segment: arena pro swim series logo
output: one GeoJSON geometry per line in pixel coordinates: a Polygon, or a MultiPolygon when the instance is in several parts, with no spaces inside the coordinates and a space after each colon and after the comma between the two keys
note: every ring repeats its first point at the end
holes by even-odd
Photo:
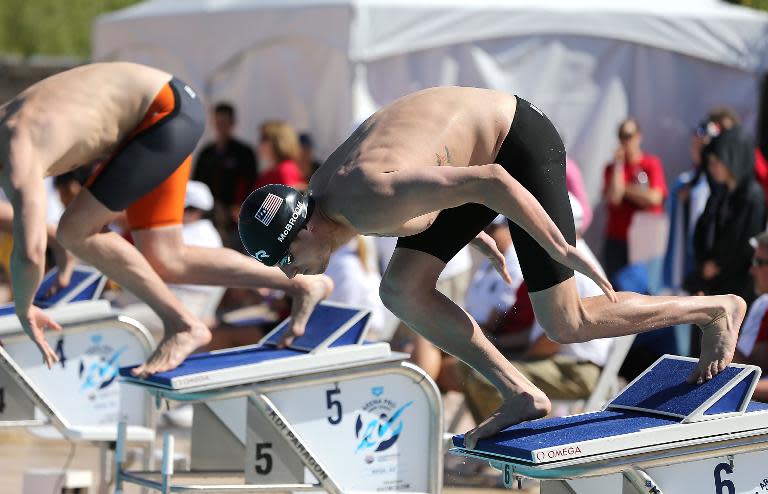
{"type": "Polygon", "coordinates": [[[395,444],[403,431],[404,425],[403,414],[414,401],[410,401],[399,407],[391,400],[379,397],[383,394],[383,387],[377,386],[371,390],[375,398],[364,405],[363,410],[357,417],[355,425],[355,435],[359,442],[355,452],[368,451],[380,452],[387,450],[395,444]],[[364,422],[363,413],[373,414],[377,417],[364,422]]]}
{"type": "Polygon", "coordinates": [[[101,390],[107,387],[114,382],[118,375],[119,369],[119,365],[118,361],[123,352],[128,348],[126,346],[116,350],[108,344],[102,342],[102,335],[99,334],[91,336],[91,347],[88,348],[80,361],[78,373],[81,381],[81,391],[87,392],[92,399],[96,392],[101,390]]]}

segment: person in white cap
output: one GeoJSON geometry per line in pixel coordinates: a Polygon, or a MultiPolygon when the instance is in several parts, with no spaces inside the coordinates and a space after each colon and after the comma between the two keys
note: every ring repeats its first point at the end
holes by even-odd
{"type": "Polygon", "coordinates": [[[185,208],[183,220],[182,235],[185,244],[212,248],[223,247],[222,239],[213,224],[206,216],[213,209],[214,199],[209,187],[203,182],[190,180],[187,185],[185,200],[185,208]]]}

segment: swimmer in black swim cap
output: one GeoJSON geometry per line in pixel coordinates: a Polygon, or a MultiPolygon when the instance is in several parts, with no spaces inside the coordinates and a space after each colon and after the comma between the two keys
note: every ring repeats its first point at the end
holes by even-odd
{"type": "Polygon", "coordinates": [[[290,244],[301,230],[305,228],[311,214],[313,202],[311,198],[292,188],[284,185],[274,184],[258,188],[248,196],[241,207],[239,221],[239,234],[247,252],[259,261],[268,266],[286,266],[291,263],[290,244]]]}
{"type": "MultiPolygon", "coordinates": [[[[312,176],[307,191],[314,204],[303,229],[287,231],[283,222],[276,230],[295,236],[287,250],[273,248],[275,231],[247,246],[255,254],[263,250],[270,262],[284,262],[280,268],[288,275],[318,273],[325,269],[331,252],[359,234],[400,237],[378,290],[384,305],[413,330],[471,366],[497,388],[504,401],[499,409],[465,436],[465,446],[473,449],[478,439],[490,436],[510,425],[546,415],[552,407],[546,395],[522,375],[486,337],[474,318],[436,290],[437,280],[448,261],[467,243],[472,243],[509,280],[502,253],[483,229],[500,213],[507,218],[536,318],[552,341],[567,343],[638,333],[677,324],[695,324],[703,329],[699,364],[689,377],[690,383],[707,381],[730,364],[747,304],[738,296],[657,297],[628,292],[618,294],[592,260],[575,247],[575,228],[565,182],[565,146],[552,123],[538,107],[514,95],[480,88],[436,87],[409,94],[380,109],[355,130],[312,176]],[[587,275],[603,290],[604,296],[581,298],[574,279],[574,269],[587,275]]],[[[251,217],[276,215],[265,196],[249,207],[251,217]]]]}

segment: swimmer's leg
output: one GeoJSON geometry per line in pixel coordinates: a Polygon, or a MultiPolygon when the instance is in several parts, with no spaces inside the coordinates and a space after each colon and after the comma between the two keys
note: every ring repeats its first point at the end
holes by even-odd
{"type": "MultiPolygon", "coordinates": [[[[427,253],[405,248],[397,248],[383,278],[380,291],[381,297],[386,306],[410,327],[447,352],[459,358],[477,370],[500,391],[504,404],[490,419],[494,428],[499,421],[493,417],[501,416],[507,425],[544,416],[550,411],[550,403],[545,395],[513,367],[485,336],[475,320],[449,299],[435,289],[438,276],[446,263],[427,253]]],[[[471,434],[467,436],[468,447],[473,448],[476,440],[471,434]]]]}
{"type": "Polygon", "coordinates": [[[114,218],[115,213],[99,202],[85,187],[69,206],[60,220],[57,237],[63,246],[94,266],[149,305],[163,321],[165,337],[149,361],[134,372],[138,375],[146,375],[174,368],[199,347],[207,345],[211,338],[211,333],[205,325],[186,310],[139,251],[121,236],[113,232],[102,232],[103,227],[114,218]]]}
{"type": "Polygon", "coordinates": [[[600,338],[628,335],[680,324],[695,324],[703,329],[700,361],[696,369],[689,377],[689,382],[701,382],[710,379],[725,368],[733,359],[740,326],[746,311],[746,305],[743,299],[734,295],[708,296],[648,296],[630,292],[617,292],[618,303],[611,302],[605,295],[580,299],[574,277],[546,289],[529,293],[538,320],[550,339],[562,343],[571,343],[600,338]]]}
{"type": "MultiPolygon", "coordinates": [[[[545,330],[550,339],[562,343],[571,343],[599,338],[633,334],[678,324],[691,323],[700,325],[703,329],[702,353],[697,368],[689,377],[690,382],[699,382],[709,379],[722,370],[732,359],[738,335],[738,330],[745,313],[746,305],[741,298],[731,295],[707,297],[656,297],[627,292],[617,293],[619,303],[612,302],[603,296],[580,299],[576,289],[575,278],[572,277],[548,289],[530,293],[537,320],[545,330]]],[[[491,436],[520,420],[508,403],[508,398],[503,396],[503,405],[487,419],[466,435],[465,443],[473,447],[479,439],[491,436]]]]}
{"type": "MultiPolygon", "coordinates": [[[[698,324],[704,331],[700,363],[690,380],[709,379],[732,360],[737,335],[746,307],[741,297],[730,295],[714,297],[651,297],[628,293],[618,296],[604,277],[588,259],[566,241],[563,235],[535,197],[500,165],[490,164],[470,167],[443,167],[427,166],[384,174],[379,178],[385,191],[397,198],[392,209],[394,215],[409,219],[437,209],[451,208],[467,203],[479,203],[504,215],[524,230],[556,261],[589,276],[610,296],[619,300],[614,302],[606,297],[594,297],[580,303],[573,278],[531,295],[537,317],[545,328],[551,331],[550,337],[564,342],[579,341],[637,333],[676,324],[698,324]],[[411,208],[409,213],[402,207],[411,208]]],[[[383,211],[390,212],[382,203],[383,211]]]]}
{"type": "Polygon", "coordinates": [[[132,234],[137,247],[165,282],[169,283],[210,285],[253,289],[264,288],[282,290],[293,298],[291,317],[291,339],[282,343],[289,345],[292,339],[303,334],[309,317],[317,303],[328,296],[334,287],[330,278],[324,275],[310,276],[297,276],[289,280],[279,268],[266,266],[231,249],[223,248],[208,248],[184,244],[180,224],[163,227],[156,227],[133,231],[132,234]]]}

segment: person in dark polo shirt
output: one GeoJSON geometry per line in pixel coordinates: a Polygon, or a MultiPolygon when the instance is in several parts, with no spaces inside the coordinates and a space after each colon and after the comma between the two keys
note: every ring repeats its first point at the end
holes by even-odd
{"type": "Polygon", "coordinates": [[[210,188],[214,198],[214,222],[228,244],[233,243],[236,248],[241,247],[235,235],[237,217],[239,206],[252,189],[258,174],[258,162],[252,147],[246,143],[234,137],[233,133],[236,122],[236,111],[230,103],[221,102],[214,107],[213,118],[216,139],[204,147],[198,156],[195,165],[193,179],[205,183],[210,188]]]}

